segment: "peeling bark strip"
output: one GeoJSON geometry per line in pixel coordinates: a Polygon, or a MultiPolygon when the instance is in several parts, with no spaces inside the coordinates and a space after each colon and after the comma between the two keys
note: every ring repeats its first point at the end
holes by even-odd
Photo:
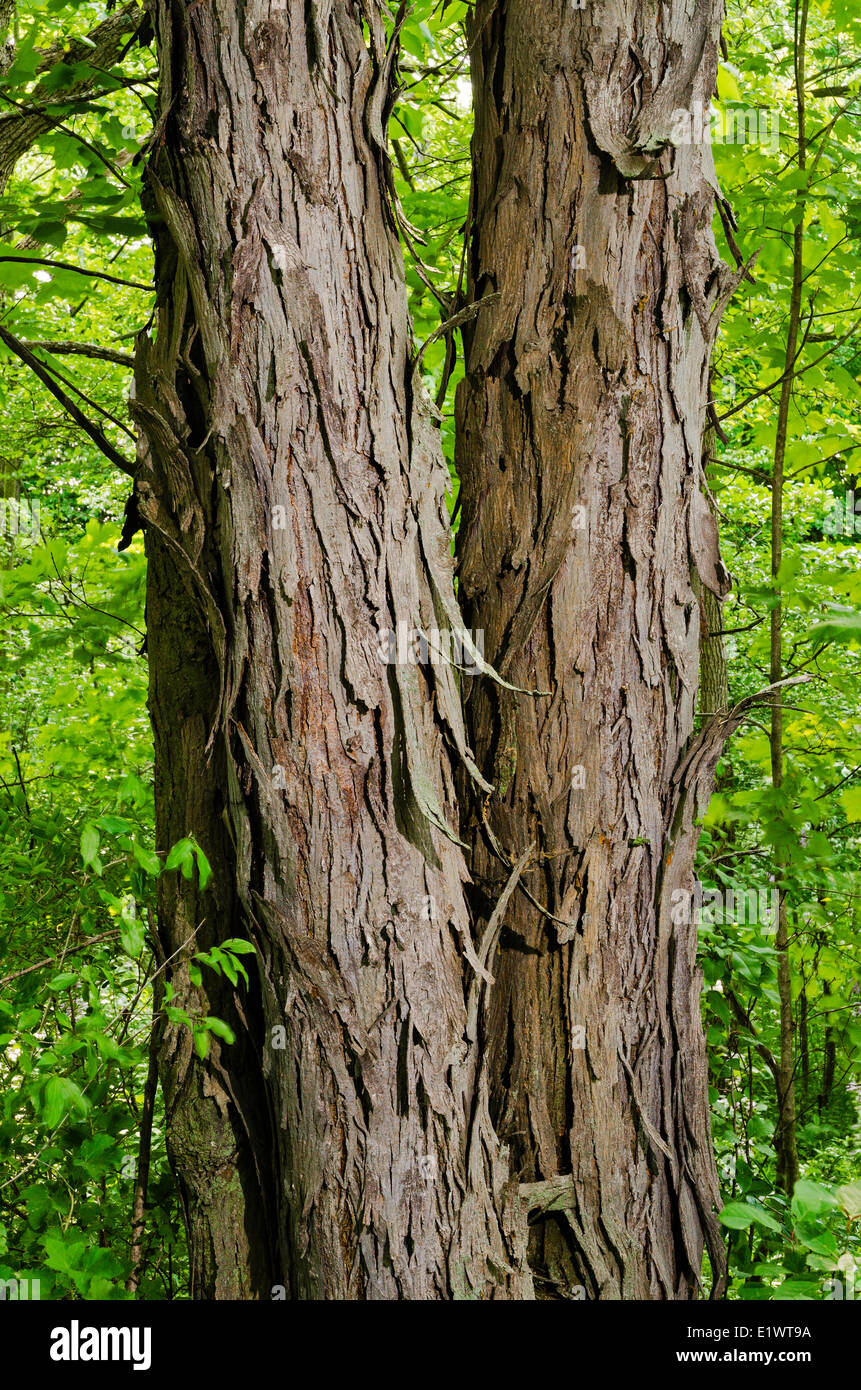
{"type": "Polygon", "coordinates": [[[533,1225],[530,1256],[542,1294],[564,1297],[577,1284],[593,1299],[696,1297],[705,1245],[719,1286],[724,1266],[710,1133],[695,926],[676,926],[669,915],[675,889],[691,889],[697,833],[690,807],[707,793],[725,724],[711,729],[710,755],[685,763],[694,725],[700,615],[694,580],[720,594],[726,587],[714,523],[699,486],[709,353],[722,310],[738,279],[719,260],[710,230],[715,182],[709,146],[668,145],[679,112],[708,102],[714,87],[722,6],[717,0],[587,1],[479,0],[474,16],[472,57],[476,110],[469,300],[499,293],[467,329],[466,375],[456,400],[462,517],[458,540],[459,595],[468,625],[484,628],[486,657],[514,685],[554,691],[550,698],[525,699],[480,681],[471,684],[467,726],[480,771],[499,788],[472,856],[478,915],[487,919],[507,876],[491,846],[504,845],[511,860],[534,842],[535,858],[507,912],[488,1010],[492,1116],[529,1194],[546,1182],[572,1193],[533,1225]],[[556,925],[532,904],[541,902],[564,924],[556,925]]]}
{"type": "Polygon", "coordinates": [[[160,51],[160,105],[145,178],[156,252],[158,303],[154,335],[138,340],[134,413],[141,432],[136,489],[149,558],[148,619],[159,848],[194,831],[214,865],[215,885],[202,896],[178,874],[163,877],[159,925],[166,953],[184,947],[172,975],[176,1002],[229,1019],[239,1039],[201,1063],[182,1034],[168,1028],[162,1055],[172,1159],[183,1187],[191,1231],[196,1297],[267,1297],[280,1284],[291,1298],[416,1298],[530,1296],[522,1209],[488,1118],[486,1087],[466,1038],[470,943],[461,851],[451,839],[454,810],[452,746],[469,760],[451,667],[389,666],[381,658],[381,631],[449,627],[455,610],[439,437],[412,371],[403,269],[386,202],[382,131],[391,61],[377,9],[341,0],[328,3],[147,0],[160,51]],[[185,962],[196,947],[244,933],[259,947],[260,987],[247,999],[192,988],[185,962]]]}

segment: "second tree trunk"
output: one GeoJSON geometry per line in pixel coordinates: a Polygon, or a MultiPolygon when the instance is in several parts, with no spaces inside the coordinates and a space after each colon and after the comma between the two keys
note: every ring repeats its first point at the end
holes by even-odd
{"type": "Polygon", "coordinates": [[[698,120],[715,87],[720,6],[677,4],[579,7],[514,0],[477,5],[472,50],[476,109],[470,299],[500,293],[468,331],[466,373],[456,401],[463,513],[458,538],[459,593],[468,627],[484,630],[485,655],[509,682],[538,693],[524,695],[474,681],[467,706],[472,748],[499,795],[475,811],[474,877],[477,912],[488,918],[514,859],[534,843],[534,858],[508,908],[485,1025],[490,1058],[492,1115],[535,1202],[531,1255],[539,1296],[676,1299],[697,1296],[705,1245],[719,1284],[724,1252],[715,1216],[719,1195],[711,1144],[694,907],[695,819],[707,796],[721,739],[693,745],[699,654],[699,586],[724,592],[716,529],[701,489],[701,450],[710,348],[733,278],[717,256],[711,233],[713,168],[698,120]]]}

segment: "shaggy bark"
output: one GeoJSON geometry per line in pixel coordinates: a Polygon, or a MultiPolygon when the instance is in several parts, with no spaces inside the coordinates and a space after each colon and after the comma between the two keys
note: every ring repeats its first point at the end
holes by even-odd
{"type": "Polygon", "coordinates": [[[486,1091],[470,1029],[480,986],[480,963],[469,939],[462,855],[448,828],[454,820],[452,746],[469,762],[451,667],[386,663],[384,634],[456,624],[438,430],[412,370],[403,268],[385,197],[390,174],[382,142],[393,60],[375,7],[364,10],[370,51],[354,3],[178,5],[149,0],[160,61],[160,109],[145,178],[157,258],[156,333],[139,339],[133,411],[142,432],[136,493],[149,555],[148,622],[159,848],[194,831],[215,867],[214,887],[202,895],[179,875],[164,875],[159,920],[176,1003],[227,1018],[239,1038],[201,1062],[182,1029],[169,1029],[162,1056],[171,1152],[188,1207],[197,1296],[265,1296],[280,1284],[291,1298],[420,1298],[529,1296],[522,1208],[488,1119],[486,1091]],[[245,934],[258,946],[259,978],[251,997],[192,987],[187,960],[196,945],[245,934]]]}
{"type": "MultiPolygon", "coordinates": [[[[691,574],[692,584],[700,606],[699,693],[699,714],[708,717],[729,708],[729,676],[726,649],[723,633],[724,622],[722,597],[700,581],[694,568],[691,574]]],[[[715,445],[714,429],[707,428],[704,434],[702,454],[702,472],[705,485],[709,485],[709,465],[715,445]]],[[[716,527],[719,519],[710,495],[707,500],[716,527]]],[[[708,395],[713,394],[711,381],[708,395]]]]}
{"type": "Polygon", "coordinates": [[[14,59],[14,41],[10,32],[11,25],[15,9],[15,0],[0,0],[0,75],[5,74],[14,59]]]}
{"type": "Polygon", "coordinates": [[[738,279],[718,259],[710,229],[715,182],[709,147],[700,138],[678,145],[678,111],[706,110],[714,87],[721,5],[613,3],[590,7],[479,0],[474,17],[472,57],[476,109],[470,299],[500,293],[467,330],[466,374],[456,401],[463,508],[457,547],[460,597],[468,626],[485,630],[485,655],[511,683],[543,693],[527,697],[474,682],[467,703],[471,747],[499,796],[480,808],[472,859],[477,914],[487,917],[507,872],[499,863],[534,842],[537,858],[507,910],[485,1025],[492,1072],[491,1113],[535,1204],[530,1257],[545,1295],[566,1297],[579,1284],[590,1298],[690,1299],[699,1292],[704,1245],[719,1289],[725,1267],[710,1130],[693,912],[696,814],[704,808],[720,749],[736,715],[713,719],[693,745],[700,623],[695,583],[721,596],[726,587],[715,525],[699,483],[709,355],[721,312],[738,279]]]}

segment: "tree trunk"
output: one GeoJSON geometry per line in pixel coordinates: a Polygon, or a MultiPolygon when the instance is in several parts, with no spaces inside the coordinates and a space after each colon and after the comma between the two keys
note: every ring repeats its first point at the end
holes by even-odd
{"type": "Polygon", "coordinates": [[[831,1102],[836,1068],[836,1045],[833,1030],[829,1024],[825,1027],[824,1042],[824,1055],[822,1079],[817,1102],[818,1115],[820,1120],[831,1102]]]}
{"type": "Polygon", "coordinates": [[[470,298],[500,292],[467,332],[466,373],[457,400],[462,516],[458,539],[459,594],[468,626],[484,629],[485,655],[512,684],[545,694],[524,695],[474,682],[468,700],[468,730],[479,767],[499,791],[484,811],[472,858],[477,915],[487,918],[508,870],[500,864],[534,843],[536,859],[508,908],[485,1025],[491,1065],[491,1113],[522,1180],[568,1187],[565,1200],[536,1200],[530,1255],[540,1295],[565,1297],[577,1285],[591,1298],[690,1298],[699,1291],[704,1243],[720,1289],[725,1255],[714,1213],[719,1197],[711,1144],[694,915],[695,817],[705,806],[726,726],[714,720],[693,745],[701,616],[692,575],[720,597],[726,588],[714,523],[699,484],[710,349],[722,309],[737,280],[719,261],[710,231],[714,178],[709,147],[696,129],[679,140],[680,112],[703,113],[714,88],[721,5],[679,3],[582,6],[479,0],[471,33],[476,112],[470,298]]]}
{"type": "MultiPolygon", "coordinates": [[[[729,676],[726,649],[723,633],[723,601],[720,595],[701,582],[694,567],[691,573],[692,584],[700,605],[699,702],[699,712],[705,718],[729,708],[729,676]]],[[[709,481],[709,466],[715,446],[715,430],[710,427],[704,431],[702,454],[703,477],[707,486],[709,481]]],[[[712,499],[707,497],[708,505],[716,526],[718,518],[712,499]]],[[[712,398],[712,381],[710,377],[708,397],[712,398]]]]}
{"type": "Polygon", "coordinates": [[[182,1026],[169,1028],[162,1056],[171,1151],[189,1212],[196,1296],[328,1298],[528,1297],[523,1212],[492,1129],[471,1026],[479,985],[464,896],[463,853],[451,839],[455,746],[467,761],[458,695],[449,665],[388,661],[388,639],[456,622],[439,435],[412,369],[403,267],[387,201],[388,167],[382,144],[392,65],[377,9],[366,9],[370,53],[356,4],[176,4],[148,0],[161,62],[158,118],[145,178],[157,259],[156,332],[139,340],[134,411],[142,436],[136,492],[149,554],[148,621],[159,850],[194,832],[213,864],[214,884],[204,892],[175,873],[163,875],[159,918],[164,952],[180,952],[171,966],[174,1004],[227,1019],[238,1040],[198,1059],[182,1026]],[[187,959],[197,947],[242,934],[258,947],[259,976],[248,996],[206,972],[201,990],[190,984],[187,959]]]}
{"type": "Polygon", "coordinates": [[[8,70],[14,60],[14,40],[10,32],[11,24],[15,9],[15,0],[0,0],[0,77],[8,70]]]}
{"type": "MultiPolygon", "coordinates": [[[[778,597],[770,612],[770,681],[779,682],[783,673],[782,623],[779,578],[782,563],[784,470],[794,370],[798,353],[805,277],[804,258],[804,218],[800,216],[793,229],[793,271],[783,377],[778,407],[772,479],[771,536],[772,582],[778,597]]],[[[775,1135],[777,1183],[791,1196],[799,1174],[796,1116],[793,991],[789,945],[790,934],[785,893],[781,884],[775,945],[777,956],[777,979],[780,1004],[780,1042],[777,1099],[778,1118],[775,1135]]],[[[805,67],[808,0],[803,0],[796,7],[794,59],[798,129],[798,170],[803,173],[807,163],[805,67]]],[[[784,781],[784,736],[782,692],[777,690],[772,703],[770,733],[772,785],[779,794],[784,781]]],[[[775,846],[775,858],[780,878],[787,876],[791,862],[785,844],[775,846]]]]}
{"type": "Polygon", "coordinates": [[[806,979],[803,975],[799,992],[798,1007],[799,1049],[802,1099],[806,1112],[810,1088],[810,1063],[809,1040],[808,1011],[808,1000],[806,990],[806,979]]]}
{"type": "MultiPolygon", "coordinates": [[[[261,1072],[262,1024],[258,977],[251,971],[253,994],[244,1001],[224,979],[207,970],[203,990],[195,990],[187,974],[190,956],[225,939],[245,934],[236,886],[233,844],[227,822],[227,777],[223,745],[207,748],[220,676],[207,627],[177,553],[155,523],[146,529],[147,575],[146,620],[150,678],[149,705],[155,745],[156,844],[163,853],[190,832],[196,835],[215,871],[205,895],[177,872],[166,873],[160,881],[159,910],[160,957],[173,990],[172,1004],[195,1015],[220,1017],[235,1031],[236,1042],[227,1048],[214,1036],[207,1060],[198,1058],[188,1027],[167,1023],[162,1033],[159,1066],[165,1101],[167,1150],[180,1190],[188,1233],[192,1298],[234,1299],[264,1297],[279,1280],[274,1238],[276,1213],[269,1196],[274,1190],[270,1112],[261,1072]]],[[[139,346],[137,417],[153,424],[158,406],[142,380],[145,371],[154,388],[163,369],[154,364],[162,333],[152,349],[145,340],[139,346]]],[[[141,448],[141,487],[156,487],[156,456],[141,448]]]]}

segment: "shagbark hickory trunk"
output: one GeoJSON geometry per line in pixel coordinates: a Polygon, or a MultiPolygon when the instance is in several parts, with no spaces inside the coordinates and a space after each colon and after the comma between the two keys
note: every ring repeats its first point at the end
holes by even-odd
{"type": "Polygon", "coordinates": [[[170,1150],[188,1209],[197,1297],[267,1297],[277,1284],[291,1297],[430,1298],[529,1294],[529,1272],[521,1273],[519,1197],[509,1192],[469,1031],[476,993],[460,851],[447,834],[454,820],[452,746],[468,759],[451,667],[387,663],[385,633],[448,626],[455,610],[437,428],[412,372],[404,274],[387,204],[383,133],[392,62],[377,9],[339,0],[324,4],[148,1],[159,50],[160,110],[147,161],[146,188],[158,266],[155,329],[139,339],[134,410],[141,432],[136,493],[149,555],[148,623],[159,848],[193,831],[214,865],[214,887],[203,892],[176,874],[164,875],[158,920],[176,1005],[230,1021],[238,1041],[198,1059],[182,1026],[167,1028],[162,1053],[170,1150]],[[187,971],[193,949],[244,934],[258,947],[259,979],[249,996],[207,976],[196,990],[187,971]]]}
{"type": "Polygon", "coordinates": [[[707,796],[726,723],[709,726],[693,744],[700,622],[696,585],[721,594],[726,586],[714,523],[699,484],[709,354],[722,308],[737,280],[719,260],[710,231],[715,173],[701,130],[715,84],[721,5],[713,0],[587,3],[479,0],[471,29],[475,114],[470,299],[500,294],[467,331],[466,372],[456,400],[462,512],[457,549],[460,598],[468,625],[485,630],[485,654],[507,680],[542,694],[527,697],[475,681],[468,699],[468,731],[479,766],[500,794],[480,808],[472,860],[477,915],[487,917],[515,856],[534,843],[534,858],[510,904],[495,963],[485,1031],[492,1069],[491,1112],[534,1205],[530,1258],[545,1295],[566,1297],[578,1285],[590,1299],[697,1297],[705,1245],[719,1285],[725,1259],[715,1212],[719,1196],[711,1145],[694,917],[695,818],[707,796]]]}

